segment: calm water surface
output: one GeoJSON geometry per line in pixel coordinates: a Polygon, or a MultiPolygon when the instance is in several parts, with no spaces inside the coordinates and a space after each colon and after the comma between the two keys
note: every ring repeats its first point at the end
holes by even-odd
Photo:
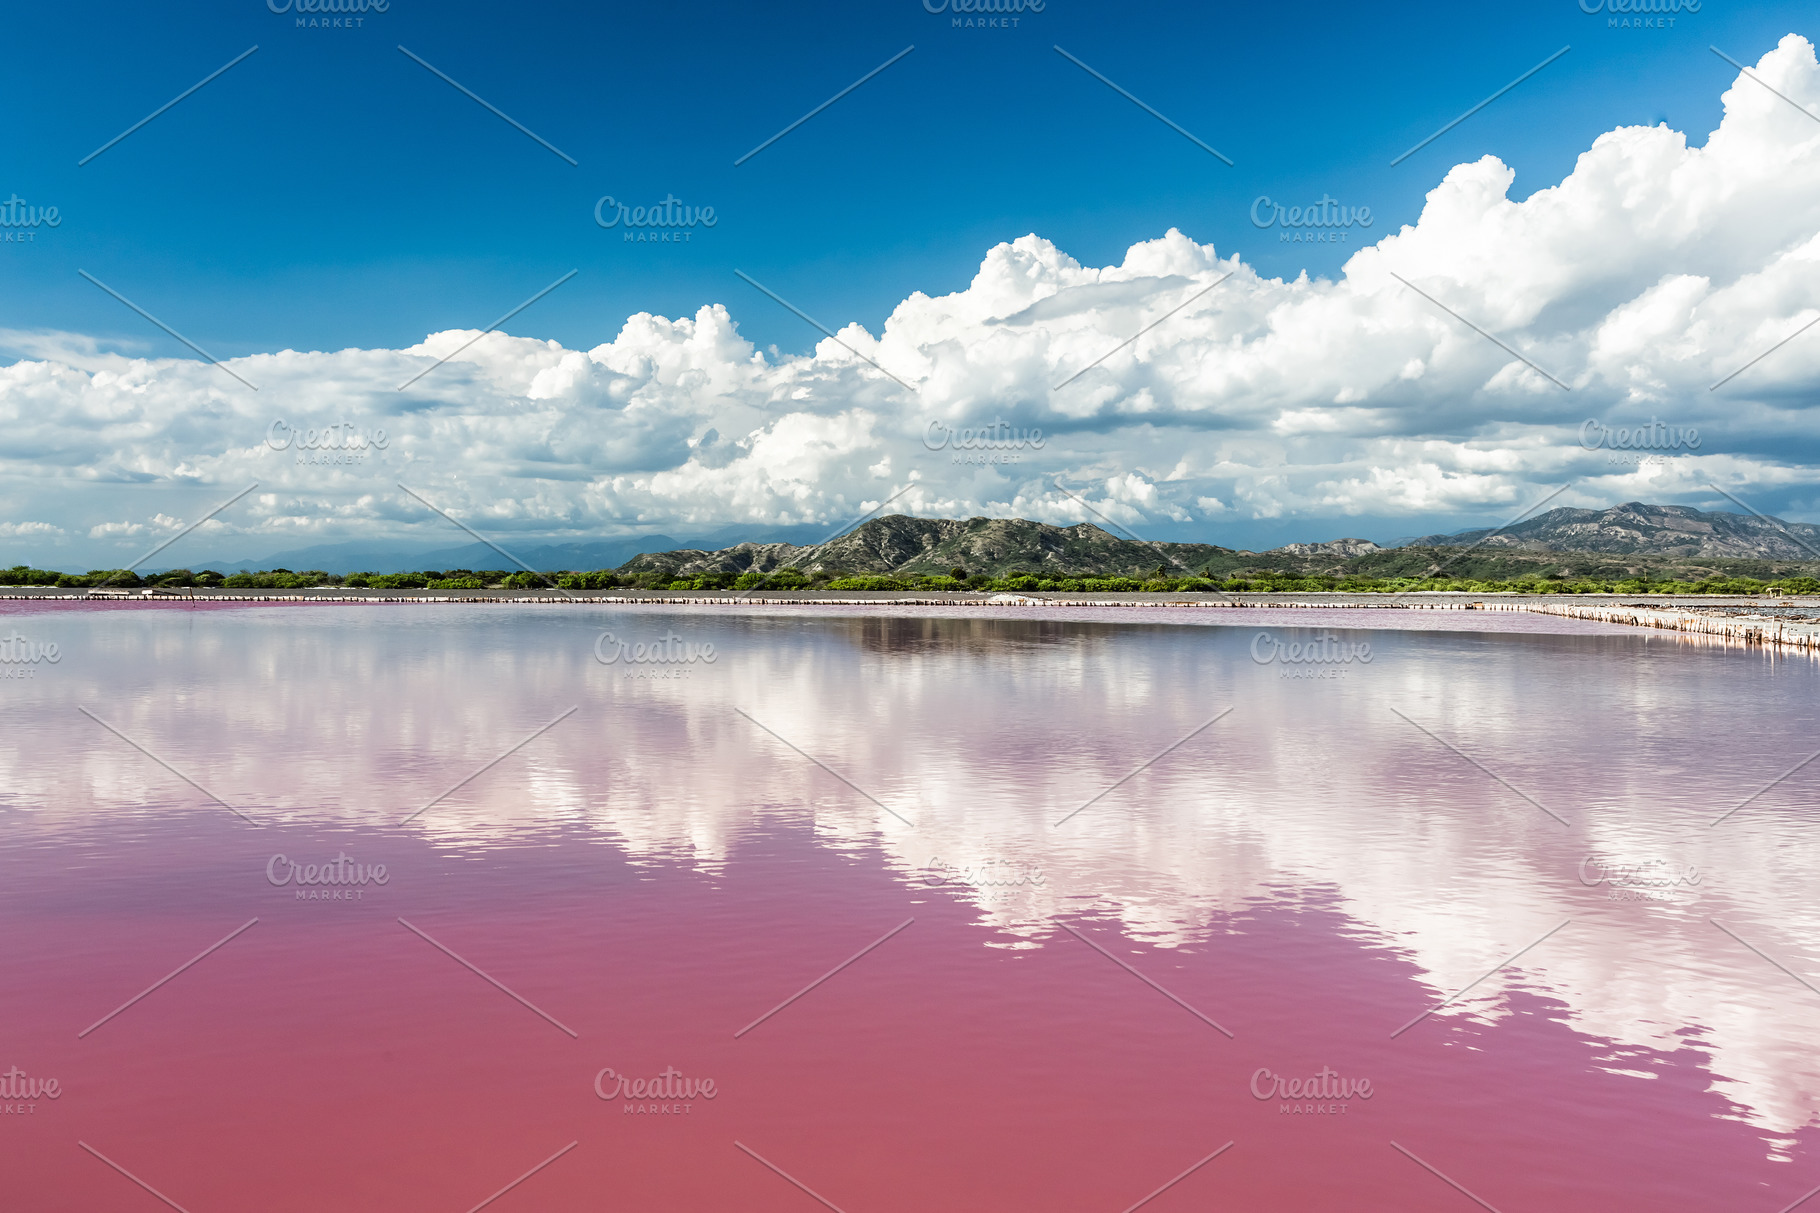
{"type": "Polygon", "coordinates": [[[58,648],[58,660],[7,664],[0,680],[0,1068],[57,1083],[57,1097],[0,1099],[0,1172],[8,1209],[150,1210],[278,1210],[496,1210],[713,1209],[884,1211],[1016,1209],[1119,1213],[1173,1181],[1145,1210],[1610,1210],[1780,1210],[1820,1183],[1820,925],[1814,819],[1817,734],[1814,662],[1566,619],[1457,612],[770,609],[293,606],[15,608],[0,630],[58,648]],[[276,883],[337,859],[386,871],[362,886],[276,883]],[[1369,662],[1257,661],[1332,632],[1322,655],[1369,643],[1369,662]],[[602,663],[670,636],[714,660],[602,663]]]}

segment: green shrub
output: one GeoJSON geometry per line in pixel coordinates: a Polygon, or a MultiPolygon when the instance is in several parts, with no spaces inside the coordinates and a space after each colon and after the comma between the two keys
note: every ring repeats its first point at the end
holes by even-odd
{"type": "MultiPolygon", "coordinates": [[[[136,572],[129,570],[91,570],[73,584],[99,588],[103,587],[119,589],[140,587],[145,584],[136,572]]],[[[60,576],[58,585],[65,584],[60,576]]]]}
{"type": "Polygon", "coordinates": [[[56,586],[64,575],[54,571],[39,570],[23,564],[0,572],[0,584],[8,586],[56,586]]]}

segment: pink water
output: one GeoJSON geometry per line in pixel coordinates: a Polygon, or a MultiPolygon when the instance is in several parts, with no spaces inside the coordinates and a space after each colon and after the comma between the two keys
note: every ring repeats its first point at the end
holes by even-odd
{"type": "Polygon", "coordinates": [[[32,1211],[166,1208],[123,1170],[189,1213],[476,1209],[506,1210],[823,1208],[779,1169],[845,1212],[1018,1209],[1121,1213],[1231,1142],[1143,1209],[1463,1211],[1480,1207],[1426,1164],[1497,1210],[1780,1210],[1820,1183],[1820,994],[1813,763],[1712,825],[1816,748],[1814,663],[1552,618],[1457,613],[932,611],[923,613],[472,607],[133,608],[17,610],[0,624],[60,654],[0,683],[0,1069],[59,1081],[58,1098],[0,1100],[0,1206],[32,1211]],[[1256,635],[1304,641],[1339,623],[1373,655],[1316,679],[1252,660],[1256,635]],[[267,872],[342,856],[388,869],[355,900],[301,900],[267,872]],[[594,659],[601,631],[630,642],[713,643],[715,661],[629,670],[594,659]],[[601,1100],[595,1076],[712,1078],[714,1097],[601,1100]],[[1326,1070],[1348,1081],[1349,1099],[1257,1099],[1253,1087],[1326,1070]],[[258,923],[87,1034],[108,1013],[254,918],[258,923]],[[735,1034],[910,918],[915,921],[742,1035],[735,1034]],[[1533,943],[1516,961],[1394,1037],[1413,1018],[1533,943]],[[1667,884],[1589,884],[1601,871],[1672,876],[1667,884]],[[400,923],[400,918],[510,989],[502,992],[400,923]]]}

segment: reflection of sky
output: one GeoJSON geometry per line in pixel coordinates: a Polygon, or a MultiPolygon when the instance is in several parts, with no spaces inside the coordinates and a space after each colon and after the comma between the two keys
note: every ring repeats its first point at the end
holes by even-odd
{"type": "MultiPolygon", "coordinates": [[[[973,902],[995,947],[1035,947],[1058,916],[1105,918],[1156,946],[1192,943],[1260,904],[1319,896],[1347,915],[1359,942],[1407,957],[1440,998],[1571,917],[1571,924],[1455,1006],[1494,1019],[1518,984],[1559,999],[1576,1030],[1611,1041],[1610,1069],[1635,1069],[1626,1049],[1705,1049],[1717,1087],[1759,1127],[1780,1134],[1820,1120],[1820,1072],[1807,1045],[1820,1031],[1820,998],[1718,929],[1713,918],[1799,974],[1820,974],[1802,941],[1816,936],[1815,857],[1800,834],[1818,764],[1797,773],[1717,827],[1710,822],[1807,756],[1813,735],[1814,663],[1686,644],[1671,636],[1525,615],[1349,613],[1374,656],[1335,679],[1289,679],[1250,656],[1259,629],[1304,640],[1336,616],[1306,611],[932,613],[922,617],[561,608],[291,608],[30,613],[12,618],[22,635],[61,644],[63,660],[5,685],[0,774],[16,835],[72,829],[92,818],[207,807],[205,797],[77,712],[82,705],[255,820],[323,821],[384,831],[576,704],[578,711],[402,828],[457,856],[586,833],[647,862],[714,870],[738,861],[740,841],[772,826],[803,826],[830,849],[877,854],[905,881],[973,902]],[[716,645],[717,659],[653,681],[595,662],[591,647],[601,626],[632,642],[675,634],[716,645]],[[1619,900],[1580,879],[1585,858],[1698,871],[1663,900],[1619,900]],[[1565,826],[1415,726],[1420,724],[1568,822],[1565,826]],[[1155,757],[1227,707],[1231,713],[1160,758],[1155,757]],[[967,883],[960,868],[1010,884],[967,883]]],[[[1421,1006],[1385,1010],[1387,1034],[1421,1006]]]]}

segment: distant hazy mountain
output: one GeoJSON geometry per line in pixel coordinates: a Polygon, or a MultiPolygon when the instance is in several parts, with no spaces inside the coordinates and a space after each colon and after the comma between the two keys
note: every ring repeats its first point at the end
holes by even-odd
{"type": "Polygon", "coordinates": [[[1384,550],[1380,545],[1369,540],[1352,538],[1315,543],[1291,543],[1270,551],[1299,556],[1337,556],[1349,558],[1384,550]]]}
{"type": "Polygon", "coordinates": [[[1535,551],[1594,552],[1618,554],[1810,560],[1820,556],[1820,527],[1743,514],[1701,511],[1690,507],[1631,502],[1605,510],[1566,508],[1552,510],[1493,534],[1494,527],[1446,535],[1429,535],[1407,541],[1411,547],[1481,545],[1535,551]]]}
{"type": "MultiPolygon", "coordinates": [[[[285,568],[293,571],[314,570],[343,575],[355,572],[395,572],[450,568],[518,570],[519,564],[482,543],[424,550],[403,545],[380,547],[367,542],[350,542],[286,550],[256,559],[199,562],[192,567],[225,571],[285,568]]],[[[637,538],[556,545],[540,544],[520,546],[509,540],[500,546],[536,570],[612,568],[643,551],[660,550],[675,546],[678,541],[665,534],[637,538]]]]}
{"type": "Polygon", "coordinates": [[[929,519],[895,515],[872,520],[821,547],[776,543],[744,543],[718,550],[689,549],[640,555],[629,563],[629,570],[664,569],[683,576],[709,572],[771,572],[787,566],[810,572],[822,568],[853,573],[944,574],[956,567],[997,576],[1028,572],[1050,575],[1148,575],[1161,566],[1172,575],[1198,570],[1213,558],[1233,555],[1232,550],[1207,544],[1145,543],[1117,537],[1089,523],[1063,528],[1022,519],[929,519]]]}
{"type": "MultiPolygon", "coordinates": [[[[225,571],[287,569],[295,571],[314,570],[343,575],[355,572],[398,572],[431,569],[519,569],[519,564],[483,542],[426,549],[410,545],[382,545],[357,541],[292,549],[253,559],[220,561],[202,560],[190,567],[225,571]]],[[[563,544],[525,543],[508,538],[494,541],[506,552],[539,571],[587,570],[617,567],[641,553],[671,550],[687,542],[719,544],[746,539],[810,542],[826,537],[828,527],[812,525],[755,529],[737,526],[725,527],[688,540],[664,534],[563,544]]]]}

